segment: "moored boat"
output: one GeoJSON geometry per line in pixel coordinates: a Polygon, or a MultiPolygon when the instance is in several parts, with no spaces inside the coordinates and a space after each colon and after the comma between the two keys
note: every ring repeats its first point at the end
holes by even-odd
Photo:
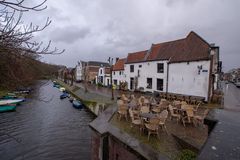
{"type": "Polygon", "coordinates": [[[63,92],[63,91],[67,90],[63,87],[60,87],[59,90],[63,92]]]}
{"type": "Polygon", "coordinates": [[[0,100],[0,106],[4,105],[13,104],[19,104],[25,100],[26,99],[9,99],[5,100],[0,100]]]}
{"type": "Polygon", "coordinates": [[[74,108],[81,109],[83,108],[83,104],[78,100],[73,100],[72,104],[74,108]]]}
{"type": "Polygon", "coordinates": [[[66,94],[65,91],[61,96],[60,94],[60,99],[63,99],[69,96],[67,92],[66,94]]]}
{"type": "Polygon", "coordinates": [[[15,111],[16,110],[16,106],[12,105],[3,105],[5,106],[0,106],[0,112],[4,112],[15,111]]]}

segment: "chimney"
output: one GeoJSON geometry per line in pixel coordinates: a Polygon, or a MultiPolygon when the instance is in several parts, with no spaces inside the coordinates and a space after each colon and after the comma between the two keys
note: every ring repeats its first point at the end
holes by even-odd
{"type": "Polygon", "coordinates": [[[117,57],[116,60],[116,62],[120,59],[117,57]]]}

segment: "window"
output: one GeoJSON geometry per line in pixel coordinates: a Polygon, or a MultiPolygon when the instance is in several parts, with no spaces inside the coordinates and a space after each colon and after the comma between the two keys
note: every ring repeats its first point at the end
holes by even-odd
{"type": "Polygon", "coordinates": [[[117,80],[114,80],[113,82],[116,86],[117,84],[117,80]]]}
{"type": "Polygon", "coordinates": [[[141,66],[143,65],[139,65],[139,68],[143,67],[141,66]]]}
{"type": "Polygon", "coordinates": [[[123,74],[121,73],[123,72],[119,71],[119,75],[123,74]]]}
{"type": "Polygon", "coordinates": [[[102,74],[102,69],[100,69],[100,74],[102,74]]]}
{"type": "Polygon", "coordinates": [[[130,72],[134,72],[134,65],[130,65],[130,72]]]}
{"type": "Polygon", "coordinates": [[[115,71],[113,73],[115,76],[115,71]]]}
{"type": "Polygon", "coordinates": [[[163,91],[163,79],[157,79],[157,90],[163,91]]]}
{"type": "Polygon", "coordinates": [[[152,78],[147,78],[147,87],[145,88],[152,89],[152,78]]]}
{"type": "Polygon", "coordinates": [[[164,64],[162,63],[158,63],[157,66],[157,73],[164,73],[164,64]]]}

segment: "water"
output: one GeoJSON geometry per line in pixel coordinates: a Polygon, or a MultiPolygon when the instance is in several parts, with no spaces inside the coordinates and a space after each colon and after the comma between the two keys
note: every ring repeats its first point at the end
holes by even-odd
{"type": "Polygon", "coordinates": [[[76,159],[81,160],[90,159],[91,145],[90,143],[91,139],[91,131],[88,125],[94,118],[92,114],[86,110],[78,110],[72,107],[72,106],[68,99],[60,100],[59,97],[61,93],[57,88],[53,88],[51,82],[48,82],[47,84],[40,86],[37,93],[35,93],[35,98],[32,99],[17,107],[16,112],[2,113],[0,115],[0,160],[24,160],[22,159],[30,160],[41,160],[46,159],[53,160],[76,159]]]}

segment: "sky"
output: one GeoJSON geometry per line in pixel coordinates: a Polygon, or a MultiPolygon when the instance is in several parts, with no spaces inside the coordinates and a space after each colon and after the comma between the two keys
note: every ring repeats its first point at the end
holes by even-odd
{"type": "MultiPolygon", "coordinates": [[[[47,9],[40,12],[29,12],[24,15],[24,22],[28,23],[32,22],[37,25],[43,26],[48,16],[52,21],[51,25],[43,31],[35,34],[34,40],[46,42],[52,40],[52,47],[56,47],[60,50],[63,49],[67,50],[63,54],[59,55],[44,56],[41,60],[46,62],[74,67],[79,60],[90,61],[90,60],[107,61],[108,57],[117,57],[124,58],[129,53],[149,49],[152,43],[157,43],[169,41],[186,37],[190,31],[194,31],[209,43],[215,43],[215,45],[220,47],[220,58],[223,62],[223,71],[227,71],[233,68],[240,67],[240,9],[240,0],[146,0],[56,0],[48,0],[46,3],[47,9]]],[[[40,2],[39,0],[29,1],[29,4],[40,2]]]]}

